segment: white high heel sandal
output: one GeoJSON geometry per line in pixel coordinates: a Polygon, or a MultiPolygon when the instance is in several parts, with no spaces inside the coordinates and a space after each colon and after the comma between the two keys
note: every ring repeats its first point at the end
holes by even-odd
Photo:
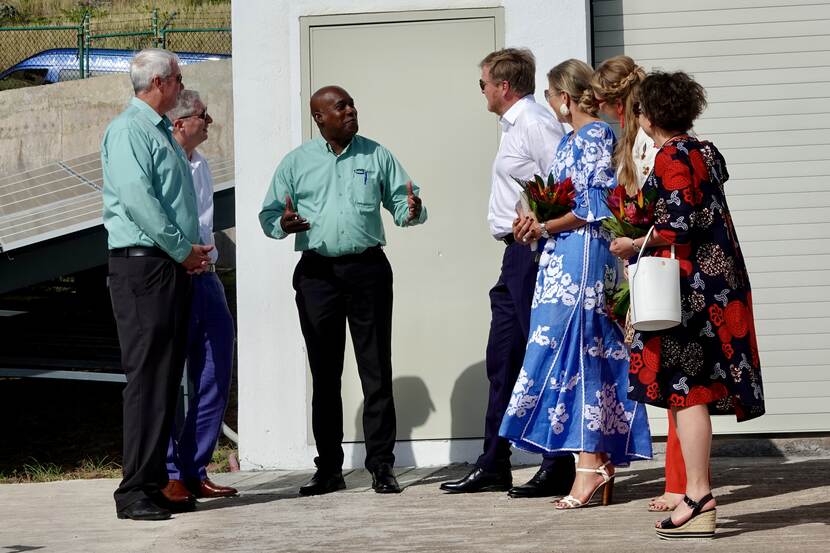
{"type": "Polygon", "coordinates": [[[584,468],[576,468],[576,472],[585,472],[598,474],[603,477],[603,482],[597,485],[591,493],[587,501],[583,502],[571,495],[569,495],[556,502],[555,509],[562,510],[573,509],[583,507],[591,503],[596,493],[601,489],[603,490],[601,505],[606,506],[612,502],[613,488],[615,475],[609,475],[605,467],[611,464],[609,460],[602,465],[594,469],[584,468]]]}

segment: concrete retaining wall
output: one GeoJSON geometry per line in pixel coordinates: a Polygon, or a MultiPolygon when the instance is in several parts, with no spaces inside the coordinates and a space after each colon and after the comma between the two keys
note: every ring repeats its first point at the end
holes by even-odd
{"type": "MultiPolygon", "coordinates": [[[[101,138],[109,121],[123,109],[133,94],[128,75],[120,74],[0,92],[0,178],[40,167],[59,160],[64,160],[99,151],[101,138]]],[[[204,62],[182,67],[183,80],[187,88],[198,90],[206,103],[213,120],[209,139],[200,150],[209,158],[230,158],[233,154],[233,116],[231,66],[230,60],[204,62]]]]}

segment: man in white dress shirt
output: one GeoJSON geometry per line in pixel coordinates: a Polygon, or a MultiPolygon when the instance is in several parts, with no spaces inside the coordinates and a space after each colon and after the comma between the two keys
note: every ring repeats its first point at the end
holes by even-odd
{"type": "Polygon", "coordinates": [[[491,324],[486,354],[486,369],[490,384],[483,451],[472,471],[461,480],[443,483],[440,489],[453,493],[506,490],[511,497],[539,497],[568,493],[574,478],[574,464],[572,455],[545,456],[541,467],[531,480],[522,486],[512,486],[509,442],[497,434],[523,361],[529,329],[530,310],[538,266],[535,255],[527,245],[514,242],[512,228],[521,189],[512,177],[531,178],[536,174],[547,177],[564,131],[563,127],[547,109],[535,102],[535,58],[529,50],[509,48],[493,52],[481,61],[480,88],[487,101],[487,110],[499,116],[502,129],[500,145],[493,165],[488,220],[492,236],[505,244],[500,276],[490,292],[491,324]]]}
{"type": "MultiPolygon", "coordinates": [[[[166,496],[196,498],[226,497],[237,494],[236,489],[215,484],[208,477],[206,471],[219,436],[229,395],[232,373],[235,336],[233,320],[227,304],[223,285],[215,271],[218,253],[215,247],[210,253],[209,270],[193,276],[192,298],[187,351],[187,373],[192,387],[187,414],[181,427],[173,430],[168,446],[167,465],[169,482],[164,491],[166,496]]],[[[182,146],[189,160],[196,196],[199,219],[199,234],[203,244],[213,245],[214,182],[207,160],[195,149],[208,138],[208,127],[213,122],[197,91],[183,90],[176,105],[167,115],[173,124],[173,137],[182,146]]]]}

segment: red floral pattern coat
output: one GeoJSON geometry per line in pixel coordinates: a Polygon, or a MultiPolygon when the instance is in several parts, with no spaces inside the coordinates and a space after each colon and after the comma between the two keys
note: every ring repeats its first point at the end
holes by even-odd
{"type": "MultiPolygon", "coordinates": [[[[629,399],[666,408],[708,404],[712,414],[734,413],[740,422],[761,416],[765,410],[759,358],[753,317],[750,283],[723,189],[728,176],[724,159],[714,145],[682,135],[667,142],[657,154],[653,170],[643,188],[655,187],[658,193],[655,208],[655,233],[674,244],[681,271],[682,325],[658,332],[637,332],[633,340],[630,359],[629,399]]],[[[650,255],[670,257],[669,247],[646,250],[650,255]]]]}

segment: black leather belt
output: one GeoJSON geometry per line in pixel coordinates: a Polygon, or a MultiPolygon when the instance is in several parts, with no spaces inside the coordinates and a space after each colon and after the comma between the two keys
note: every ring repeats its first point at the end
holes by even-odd
{"type": "Polygon", "coordinates": [[[378,245],[369,247],[364,251],[357,253],[331,257],[322,255],[312,250],[306,250],[302,252],[302,256],[307,258],[334,263],[351,262],[380,257],[384,256],[382,246],[378,245]]]}
{"type": "Polygon", "coordinates": [[[109,249],[109,257],[158,257],[170,259],[170,256],[163,250],[154,246],[150,247],[142,246],[132,246],[130,247],[109,249]]]}
{"type": "Polygon", "coordinates": [[[501,238],[501,241],[505,243],[505,244],[509,246],[515,242],[515,238],[513,234],[508,234],[501,238]]]}

